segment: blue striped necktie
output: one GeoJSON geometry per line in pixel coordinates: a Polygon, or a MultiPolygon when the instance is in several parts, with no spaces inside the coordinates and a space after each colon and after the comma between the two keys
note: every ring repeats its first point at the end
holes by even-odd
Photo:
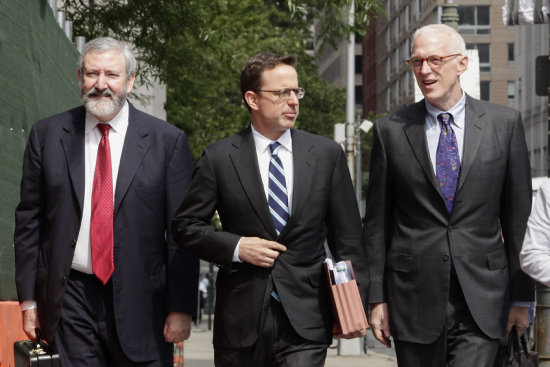
{"type": "Polygon", "coordinates": [[[278,155],[281,145],[279,142],[274,142],[270,144],[271,154],[269,169],[268,192],[268,203],[269,207],[277,234],[278,236],[280,234],[287,223],[289,217],[288,196],[283,166],[281,161],[278,155]]]}

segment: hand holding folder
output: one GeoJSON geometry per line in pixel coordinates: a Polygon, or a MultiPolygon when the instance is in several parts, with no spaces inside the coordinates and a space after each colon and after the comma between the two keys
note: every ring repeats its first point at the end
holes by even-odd
{"type": "Polygon", "coordinates": [[[335,337],[351,338],[365,335],[365,329],[369,327],[360,296],[358,288],[350,261],[343,261],[333,264],[332,260],[327,258],[325,261],[325,267],[332,303],[335,320],[333,332],[335,337]]]}

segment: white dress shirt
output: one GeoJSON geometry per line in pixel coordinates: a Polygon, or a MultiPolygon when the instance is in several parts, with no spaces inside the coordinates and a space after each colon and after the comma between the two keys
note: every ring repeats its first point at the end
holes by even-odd
{"type": "MultiPolygon", "coordinates": [[[[102,137],[100,131],[95,127],[100,122],[92,115],[86,112],[85,129],[85,180],[83,210],[81,224],[74,255],[72,263],[72,269],[89,274],[93,274],[91,256],[90,233],[91,209],[91,202],[93,183],[98,147],[102,137]]],[[[111,156],[113,187],[113,201],[114,196],[122,151],[124,141],[129,121],[129,111],[128,102],[126,102],[121,110],[109,123],[112,127],[109,131],[109,140],[111,156]]]]}
{"type": "Polygon", "coordinates": [[[520,262],[522,270],[531,277],[537,281],[547,286],[550,286],[550,180],[546,180],[539,189],[528,221],[527,228],[520,256],[520,262]]]}
{"type": "MultiPolygon", "coordinates": [[[[278,155],[281,160],[285,174],[285,178],[288,197],[288,205],[290,213],[292,213],[293,177],[293,166],[292,143],[292,138],[290,130],[286,130],[284,134],[277,140],[281,145],[278,155]]],[[[256,153],[266,201],[268,200],[269,171],[269,167],[271,156],[271,151],[269,146],[273,141],[265,137],[255,130],[253,126],[251,126],[253,136],[256,149],[256,153]]],[[[233,262],[243,262],[238,256],[240,244],[240,239],[233,253],[233,262]]]]}

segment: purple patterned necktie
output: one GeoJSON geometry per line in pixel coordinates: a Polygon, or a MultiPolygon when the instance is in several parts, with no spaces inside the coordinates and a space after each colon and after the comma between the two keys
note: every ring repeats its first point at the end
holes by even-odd
{"type": "Polygon", "coordinates": [[[461,167],[456,137],[451,127],[453,120],[453,116],[449,113],[442,113],[437,116],[438,121],[440,121],[442,126],[436,156],[436,177],[448,211],[450,214],[452,210],[461,167]]]}

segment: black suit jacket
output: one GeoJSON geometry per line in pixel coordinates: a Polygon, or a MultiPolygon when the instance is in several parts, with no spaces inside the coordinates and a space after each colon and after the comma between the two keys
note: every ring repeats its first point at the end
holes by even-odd
{"type": "Polygon", "coordinates": [[[370,303],[387,302],[392,335],[401,340],[420,343],[431,343],[440,335],[444,327],[449,289],[451,257],[470,312],[480,329],[492,339],[504,335],[510,301],[532,301],[534,297],[533,282],[520,270],[518,257],[521,247],[531,206],[530,168],[521,116],[517,110],[473,99],[468,96],[466,102],[464,148],[460,175],[452,213],[448,214],[435,177],[427,146],[425,122],[426,111],[424,100],[406,107],[375,122],[370,176],[364,223],[364,238],[371,275],[370,303]]]}
{"type": "Polygon", "coordinates": [[[175,216],[174,232],[178,242],[191,252],[206,260],[220,265],[222,271],[218,272],[214,333],[214,344],[227,347],[244,347],[252,345],[257,339],[266,301],[274,283],[285,311],[297,333],[306,339],[326,343],[331,342],[333,321],[326,281],[322,265],[326,255],[324,246],[325,238],[335,259],[352,259],[360,287],[364,289],[367,275],[361,247],[361,220],[343,149],[331,140],[298,130],[291,130],[294,167],[294,184],[292,211],[287,225],[277,237],[261,180],[252,132],[248,127],[240,133],[218,142],[207,148],[198,164],[189,193],[175,216]],[[284,244],[288,249],[279,256],[272,268],[264,268],[245,263],[232,263],[234,250],[241,236],[255,236],[284,244]],[[218,231],[210,224],[212,216],[217,209],[224,230],[218,231]]]}
{"type": "MultiPolygon", "coordinates": [[[[112,276],[114,306],[117,330],[123,349],[131,360],[140,361],[158,358],[159,352],[167,350],[168,344],[163,341],[163,327],[167,312],[176,311],[194,314],[197,302],[198,276],[198,259],[177,246],[169,233],[171,218],[189,186],[194,165],[185,133],[169,124],[137,110],[130,104],[129,123],[124,143],[115,191],[114,220],[114,272],[112,276]]],[[[43,336],[51,343],[57,326],[81,221],[84,192],[84,142],[85,108],[79,107],[37,122],[32,128],[24,157],[21,190],[21,200],[16,210],[15,246],[16,262],[16,282],[19,300],[36,300],[43,336]]]]}

